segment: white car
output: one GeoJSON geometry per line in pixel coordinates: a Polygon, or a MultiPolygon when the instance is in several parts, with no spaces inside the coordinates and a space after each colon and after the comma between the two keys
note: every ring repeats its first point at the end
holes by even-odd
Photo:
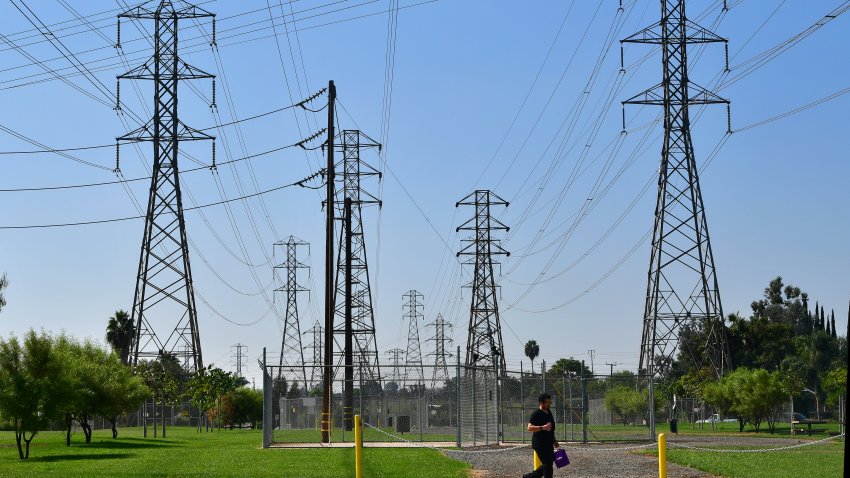
{"type": "Polygon", "coordinates": [[[710,418],[698,420],[694,423],[698,424],[713,423],[711,424],[718,423],[729,423],[738,422],[737,418],[731,418],[721,419],[718,414],[713,414],[710,418]]]}

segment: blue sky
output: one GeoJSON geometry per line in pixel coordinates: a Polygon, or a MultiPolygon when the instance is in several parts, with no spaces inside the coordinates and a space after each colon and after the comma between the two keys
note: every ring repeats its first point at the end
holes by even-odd
{"type": "MultiPolygon", "coordinates": [[[[621,138],[621,101],[660,81],[662,58],[647,45],[625,47],[626,73],[620,74],[620,39],[658,20],[658,1],[626,1],[621,13],[617,1],[400,1],[381,208],[364,211],[379,351],[406,346],[407,325],[402,320],[402,294],[413,288],[425,295],[425,323],[441,312],[454,327],[455,346],[466,343],[470,271],[463,271],[453,255],[462,245],[454,229],[472,214],[453,205],[475,188],[490,188],[512,204],[497,216],[512,229],[502,245],[513,254],[500,267],[503,334],[509,368],[518,368],[524,342],[536,339],[547,362],[569,356],[593,362],[597,370],[637,368],[649,249],[647,234],[652,226],[661,131],[657,110],[629,107],[626,112],[628,134],[621,138]],[[578,221],[575,215],[589,198],[595,205],[578,221]]],[[[705,166],[701,182],[725,313],[744,312],[777,274],[835,312],[840,331],[847,325],[850,195],[846,187],[850,93],[776,121],[745,128],[849,88],[844,33],[850,19],[845,13],[765,63],[756,62],[760,54],[803,31],[846,1],[736,1],[723,15],[719,1],[689,1],[688,16],[729,39],[731,73],[721,78],[725,56],[721,45],[689,50],[691,80],[732,99],[732,135],[723,143],[727,113],[722,106],[692,112],[697,163],[705,166]]],[[[184,60],[217,76],[218,118],[210,113],[208,80],[180,85],[180,116],[188,124],[200,129],[260,114],[300,101],[334,79],[338,89],[340,125],[381,138],[387,55],[388,1],[254,1],[207,1],[200,5],[218,15],[219,53],[215,56],[190,21],[181,37],[184,60]]],[[[205,362],[231,369],[232,344],[248,345],[248,377],[257,376],[253,363],[265,345],[273,355],[280,347],[281,324],[263,297],[273,297],[272,243],[291,234],[311,243],[312,275],[301,279],[313,291],[302,299],[302,331],[322,316],[323,225],[319,192],[290,187],[247,201],[186,213],[201,336],[205,362]]],[[[107,318],[118,308],[131,309],[143,220],[95,225],[0,231],[0,269],[9,275],[8,305],[0,315],[0,334],[20,333],[33,326],[102,340],[107,318]]],[[[151,85],[123,82],[124,121],[112,110],[111,100],[38,35],[11,2],[0,6],[0,125],[55,149],[110,144],[150,111],[151,85]]],[[[115,76],[145,60],[151,48],[132,24],[122,25],[123,58],[114,50],[116,2],[28,2],[29,6],[104,86],[114,92],[115,76]],[[66,5],[88,20],[84,25],[66,5]]],[[[130,196],[145,206],[147,181],[59,191],[2,192],[2,226],[77,222],[138,215],[130,196]]],[[[322,156],[292,148],[219,168],[217,176],[205,169],[183,175],[187,208],[289,184],[317,171],[322,156]]],[[[113,181],[114,149],[106,148],[68,153],[106,169],[85,165],[54,154],[2,154],[0,190],[113,181]]],[[[325,117],[288,110],[216,130],[218,162],[292,144],[320,129],[325,117]]],[[[125,178],[146,177],[151,146],[122,147],[121,168],[125,178]]],[[[0,132],[0,152],[42,149],[4,132],[0,132]]],[[[183,148],[201,163],[186,160],[183,169],[208,163],[209,145],[192,144],[183,148]]],[[[367,184],[377,194],[378,182],[367,184]]]]}

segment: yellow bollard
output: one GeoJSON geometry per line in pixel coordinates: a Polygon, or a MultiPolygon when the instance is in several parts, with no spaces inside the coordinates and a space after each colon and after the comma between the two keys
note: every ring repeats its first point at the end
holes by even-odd
{"type": "Polygon", "coordinates": [[[536,451],[533,451],[533,470],[537,470],[542,464],[542,463],[537,454],[536,451]]]}
{"type": "Polygon", "coordinates": [[[659,470],[659,478],[667,478],[667,459],[666,438],[665,434],[662,433],[658,435],[658,448],[659,470]]]}
{"type": "Polygon", "coordinates": [[[355,472],[356,478],[363,478],[362,465],[362,446],[363,448],[362,434],[361,419],[360,415],[354,415],[355,449],[355,472]]]}

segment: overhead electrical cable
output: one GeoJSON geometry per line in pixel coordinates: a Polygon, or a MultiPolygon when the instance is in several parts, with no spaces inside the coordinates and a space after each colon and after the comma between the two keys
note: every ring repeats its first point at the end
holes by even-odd
{"type": "MultiPolygon", "coordinates": [[[[62,223],[42,224],[15,226],[0,226],[0,230],[17,230],[43,228],[52,228],[99,224],[128,221],[139,219],[145,219],[145,215],[138,216],[133,216],[96,220],[62,223]]],[[[261,195],[296,186],[300,186],[311,179],[320,175],[317,173],[309,177],[295,182],[272,188],[244,196],[236,197],[201,205],[184,208],[184,211],[192,211],[220,205],[225,205],[233,202],[246,200],[261,195]]]]}

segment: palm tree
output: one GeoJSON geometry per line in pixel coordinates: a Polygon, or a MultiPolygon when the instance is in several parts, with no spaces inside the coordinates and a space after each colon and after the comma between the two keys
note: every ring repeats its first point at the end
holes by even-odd
{"type": "Polygon", "coordinates": [[[529,340],[525,345],[525,354],[531,361],[532,372],[532,376],[534,375],[533,368],[533,362],[536,357],[539,356],[539,346],[535,340],[529,340]]]}
{"type": "Polygon", "coordinates": [[[117,310],[112,318],[110,316],[106,332],[106,340],[112,347],[115,352],[118,353],[122,361],[125,365],[129,364],[129,358],[130,348],[134,338],[135,332],[135,327],[128,313],[123,310],[117,310]]]}

